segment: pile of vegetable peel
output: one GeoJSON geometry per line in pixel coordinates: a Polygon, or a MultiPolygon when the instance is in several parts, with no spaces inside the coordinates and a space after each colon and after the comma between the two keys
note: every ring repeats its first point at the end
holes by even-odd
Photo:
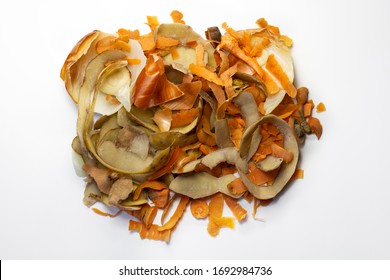
{"type": "MultiPolygon", "coordinates": [[[[83,203],[99,215],[114,217],[123,212],[129,215],[129,231],[138,232],[142,239],[170,241],[171,234],[188,208],[195,219],[208,219],[207,231],[212,236],[217,236],[222,228],[234,228],[235,222],[247,219],[247,211],[240,202],[244,200],[253,204],[252,216],[256,218],[257,207],[267,205],[293,180],[303,178],[303,170],[298,168],[300,149],[307,135],[315,134],[319,140],[322,134],[321,120],[313,116],[314,102],[308,98],[308,88],[295,86],[293,61],[291,54],[292,40],[262,18],[256,21],[256,27],[245,30],[235,30],[226,23],[208,28],[203,37],[187,25],[179,11],[171,11],[172,23],[160,23],[156,16],[146,17],[150,32],[141,35],[139,30],[119,29],[114,35],[96,30],[84,36],[70,52],[63,65],[60,75],[71,98],[78,105],[77,135],[72,142],[73,162],[77,174],[86,180],[83,203]],[[112,213],[93,207],[98,202],[117,211],[112,213]],[[233,216],[226,216],[224,210],[225,204],[233,216]]],[[[324,103],[318,103],[316,113],[326,111],[324,103]]]]}

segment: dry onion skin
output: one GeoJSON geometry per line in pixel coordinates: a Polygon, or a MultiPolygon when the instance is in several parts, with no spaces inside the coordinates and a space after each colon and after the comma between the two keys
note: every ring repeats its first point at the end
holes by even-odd
{"type": "Polygon", "coordinates": [[[257,20],[255,26],[246,30],[236,30],[225,22],[219,27],[209,27],[203,37],[186,24],[180,11],[172,11],[173,23],[161,23],[156,16],[147,16],[150,32],[141,35],[138,30],[120,29],[112,35],[95,29],[77,43],[64,62],[60,75],[71,98],[78,105],[77,135],[72,142],[73,161],[76,173],[87,181],[83,201],[88,208],[98,203],[116,210],[115,215],[93,207],[93,211],[103,216],[114,217],[120,213],[130,215],[129,231],[138,232],[141,238],[169,242],[172,234],[188,207],[195,219],[209,219],[208,232],[213,237],[219,234],[222,228],[234,228],[234,224],[247,219],[247,212],[242,203],[253,203],[253,217],[260,205],[267,205],[294,180],[303,178],[303,170],[297,168],[301,149],[307,135],[314,134],[319,140],[322,134],[321,122],[313,113],[325,112],[325,104],[319,103],[316,108],[306,87],[297,88],[294,82],[294,68],[291,54],[292,40],[262,18],[257,20]],[[224,204],[232,211],[228,216],[224,211],[224,204]],[[157,221],[158,212],[162,212],[161,221],[157,221]],[[165,217],[171,212],[171,217],[165,221],[165,217]]]}

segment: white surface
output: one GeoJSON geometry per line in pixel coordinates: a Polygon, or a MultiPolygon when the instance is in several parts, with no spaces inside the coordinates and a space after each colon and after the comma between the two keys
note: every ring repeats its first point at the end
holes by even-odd
{"type": "Polygon", "coordinates": [[[0,4],[0,69],[1,91],[0,112],[1,116],[0,161],[1,178],[0,191],[0,259],[390,259],[390,240],[389,113],[390,35],[389,2],[383,1],[152,1],[46,1],[15,1],[0,4]],[[170,244],[141,240],[127,230],[128,222],[126,215],[111,219],[98,216],[82,204],[84,183],[75,174],[72,166],[70,145],[75,134],[77,111],[67,94],[59,75],[62,63],[73,46],[80,38],[93,29],[114,32],[120,27],[147,30],[144,24],[147,15],[158,15],[161,22],[170,22],[169,12],[174,9],[182,10],[185,21],[201,34],[207,26],[218,25],[225,21],[231,26],[238,29],[254,27],[256,19],[263,17],[294,40],[293,52],[298,86],[307,85],[316,104],[321,101],[325,103],[328,111],[318,115],[324,127],[324,134],[319,142],[313,136],[303,148],[301,160],[306,179],[298,181],[270,206],[259,210],[259,215],[267,222],[259,222],[249,218],[247,222],[237,225],[235,230],[223,230],[216,239],[208,235],[206,222],[194,220],[188,210],[172,237],[170,244]]]}

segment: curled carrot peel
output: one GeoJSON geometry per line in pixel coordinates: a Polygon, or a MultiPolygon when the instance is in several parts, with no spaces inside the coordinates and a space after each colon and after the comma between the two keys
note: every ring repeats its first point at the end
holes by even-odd
{"type": "Polygon", "coordinates": [[[143,224],[145,223],[135,221],[130,219],[129,224],[129,230],[131,231],[135,231],[139,232],[140,238],[143,239],[147,239],[159,241],[163,241],[167,243],[170,241],[171,231],[172,230],[166,230],[162,231],[158,230],[158,226],[156,225],[152,225],[149,229],[143,224]]]}
{"type": "Polygon", "coordinates": [[[100,215],[102,216],[109,217],[113,218],[119,215],[122,211],[123,210],[118,210],[117,212],[113,214],[102,211],[101,210],[96,208],[92,208],[92,209],[95,213],[100,215]]]}
{"type": "Polygon", "coordinates": [[[246,192],[247,190],[247,189],[243,183],[240,178],[237,178],[230,183],[229,183],[227,187],[229,191],[232,195],[240,195],[246,192]]]}
{"type": "Polygon", "coordinates": [[[185,23],[185,21],[183,19],[183,15],[180,11],[174,10],[173,10],[170,15],[173,21],[173,22],[178,23],[186,24],[185,23]]]}
{"type": "Polygon", "coordinates": [[[209,207],[209,221],[207,229],[210,235],[214,237],[218,235],[219,233],[221,228],[225,227],[233,229],[234,227],[234,222],[233,218],[229,217],[223,217],[222,214],[223,214],[224,200],[222,193],[218,193],[212,196],[211,197],[209,207]]]}
{"type": "Polygon", "coordinates": [[[190,206],[191,212],[194,217],[198,219],[203,219],[207,217],[209,213],[209,207],[206,201],[202,199],[195,199],[191,201],[190,206]]]}
{"type": "Polygon", "coordinates": [[[131,48],[130,49],[130,45],[126,42],[121,40],[121,38],[118,38],[114,36],[110,36],[106,37],[97,42],[96,49],[97,53],[99,54],[105,51],[117,49],[118,50],[129,52],[131,48]]]}
{"type": "Polygon", "coordinates": [[[152,207],[147,204],[145,204],[138,210],[126,210],[127,213],[133,216],[143,222],[144,225],[149,229],[152,225],[155,218],[157,214],[157,207],[152,207]]]}
{"type": "Polygon", "coordinates": [[[234,199],[228,196],[224,195],[224,198],[225,202],[232,212],[238,221],[242,221],[242,220],[246,219],[247,215],[247,211],[234,199]]]}
{"type": "Polygon", "coordinates": [[[189,67],[189,69],[192,73],[193,74],[203,78],[218,85],[223,86],[224,86],[224,84],[220,77],[215,73],[207,69],[206,67],[197,65],[195,64],[190,64],[189,67]]]}
{"type": "MultiPolygon", "coordinates": [[[[232,229],[236,228],[235,227],[234,219],[231,217],[220,217],[210,216],[210,223],[211,221],[214,225],[212,226],[217,226],[219,229],[224,227],[232,229]]],[[[213,232],[212,232],[209,234],[213,236],[213,232]]]]}
{"type": "Polygon", "coordinates": [[[169,49],[178,45],[179,43],[179,41],[175,39],[163,37],[159,36],[161,37],[157,37],[156,44],[156,48],[161,49],[169,49]]]}
{"type": "Polygon", "coordinates": [[[197,130],[197,136],[200,142],[211,147],[216,145],[216,137],[214,133],[211,130],[210,118],[212,113],[212,110],[209,104],[206,104],[204,108],[202,117],[198,125],[197,130]]]}
{"type": "Polygon", "coordinates": [[[215,237],[219,234],[220,230],[220,226],[216,223],[216,219],[217,219],[222,217],[223,209],[223,203],[224,203],[222,194],[219,193],[214,195],[210,197],[209,212],[209,221],[207,229],[210,235],[215,237]]]}
{"type": "Polygon", "coordinates": [[[258,167],[257,169],[256,165],[252,162],[248,165],[250,172],[248,175],[248,177],[255,185],[272,184],[276,177],[278,172],[278,169],[266,172],[261,170],[258,167]]]}
{"type": "Polygon", "coordinates": [[[297,93],[297,90],[293,84],[292,84],[280,65],[276,59],[274,55],[270,55],[267,60],[266,67],[279,81],[290,97],[295,97],[297,93]]]}
{"type": "Polygon", "coordinates": [[[178,205],[174,213],[168,221],[168,222],[163,225],[162,226],[157,228],[158,231],[162,231],[171,229],[175,227],[178,222],[181,218],[183,214],[190,199],[190,198],[186,196],[182,196],[178,205]]]}
{"type": "Polygon", "coordinates": [[[138,188],[134,191],[133,198],[135,200],[137,200],[139,197],[143,189],[147,188],[155,190],[160,190],[167,189],[167,186],[163,183],[159,181],[147,181],[136,187],[138,188]]]}

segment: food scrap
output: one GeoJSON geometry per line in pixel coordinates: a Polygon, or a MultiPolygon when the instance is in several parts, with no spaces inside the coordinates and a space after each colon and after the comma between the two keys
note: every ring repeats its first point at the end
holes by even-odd
{"type": "Polygon", "coordinates": [[[78,105],[77,135],[72,143],[74,165],[78,175],[87,177],[83,203],[89,207],[99,202],[108,207],[114,207],[117,211],[113,214],[92,207],[95,213],[113,218],[118,215],[129,215],[129,231],[140,233],[140,238],[169,242],[172,234],[188,208],[195,219],[208,219],[207,231],[212,236],[217,236],[223,228],[235,228],[235,222],[243,222],[249,217],[241,202],[252,203],[254,219],[259,206],[266,206],[293,180],[303,178],[303,170],[298,168],[300,149],[307,135],[314,134],[319,140],[323,132],[321,122],[312,112],[325,112],[325,104],[319,103],[316,107],[306,87],[297,87],[294,83],[294,68],[291,54],[292,40],[262,18],[257,20],[254,29],[236,30],[226,23],[208,28],[203,37],[186,24],[182,12],[171,11],[172,23],[160,23],[156,16],[146,17],[151,31],[143,35],[138,31],[121,28],[113,35],[97,30],[84,36],[70,52],[63,65],[60,75],[71,98],[78,105]],[[161,221],[157,221],[158,213],[162,214],[161,221]]]}

